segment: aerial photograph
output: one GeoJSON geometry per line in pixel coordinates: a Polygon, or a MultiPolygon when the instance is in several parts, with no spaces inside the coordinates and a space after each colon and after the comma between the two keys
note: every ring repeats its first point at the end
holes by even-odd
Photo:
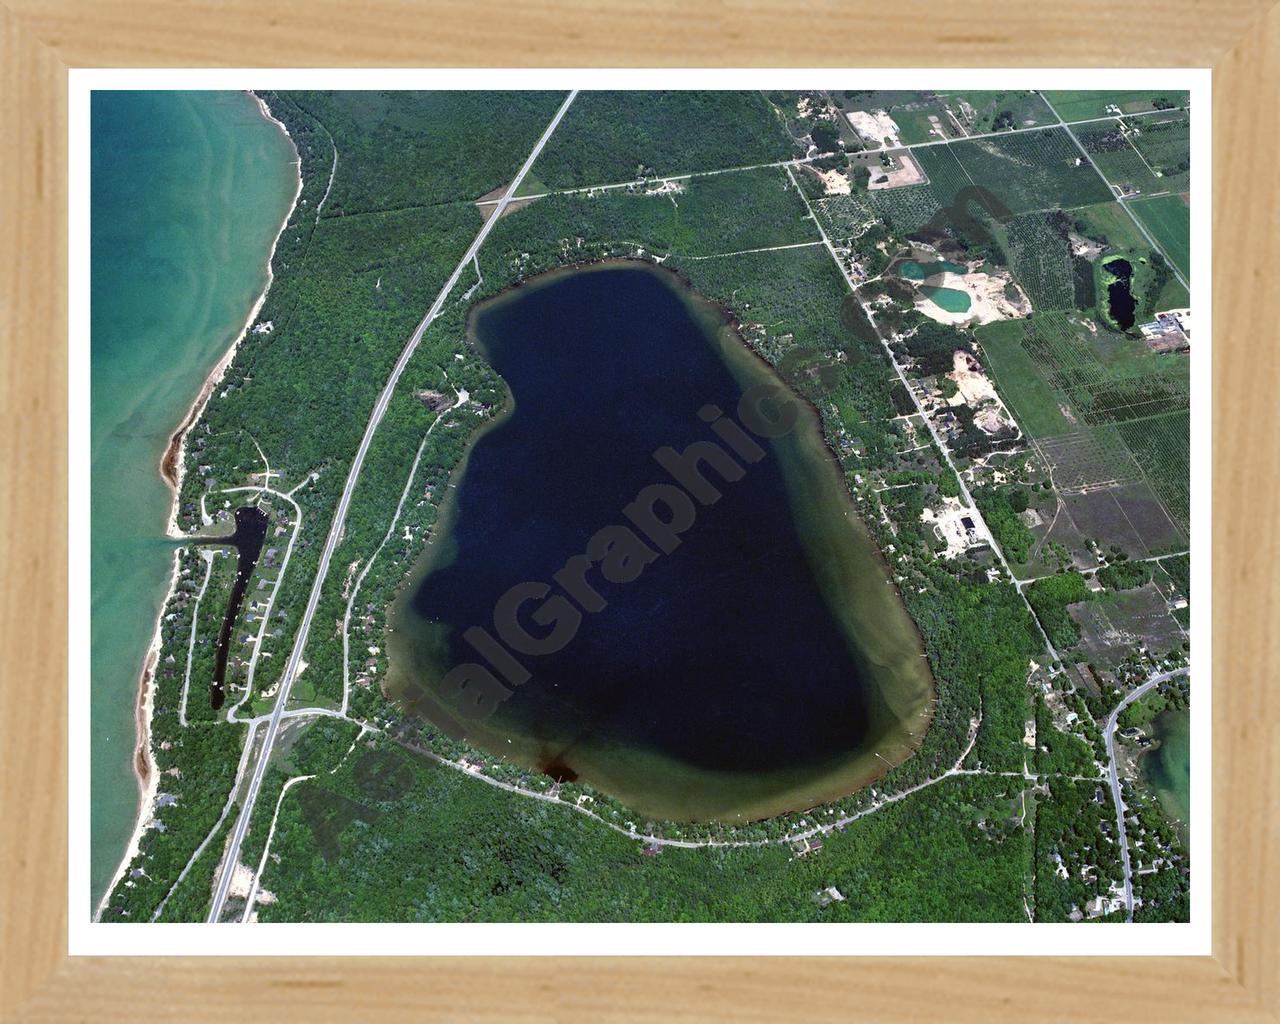
{"type": "Polygon", "coordinates": [[[1191,96],[1189,91],[926,90],[94,91],[90,95],[90,580],[88,808],[89,919],[103,924],[403,922],[1188,923],[1191,915],[1191,96]]]}

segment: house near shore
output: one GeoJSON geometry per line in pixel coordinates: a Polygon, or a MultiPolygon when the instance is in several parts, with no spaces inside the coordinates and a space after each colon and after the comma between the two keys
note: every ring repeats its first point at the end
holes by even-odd
{"type": "Polygon", "coordinates": [[[795,857],[803,857],[820,852],[823,846],[822,840],[817,837],[811,837],[806,839],[800,840],[792,844],[793,853],[795,857]]]}

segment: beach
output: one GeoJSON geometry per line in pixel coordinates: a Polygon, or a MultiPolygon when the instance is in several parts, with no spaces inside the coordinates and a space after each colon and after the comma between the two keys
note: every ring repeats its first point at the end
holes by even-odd
{"type": "Polygon", "coordinates": [[[297,150],[260,98],[244,93],[96,93],[93,110],[93,390],[92,571],[92,892],[95,905],[109,892],[137,850],[158,789],[148,738],[164,608],[177,580],[176,511],[187,437],[258,314],[271,283],[270,258],[302,190],[297,150]]]}

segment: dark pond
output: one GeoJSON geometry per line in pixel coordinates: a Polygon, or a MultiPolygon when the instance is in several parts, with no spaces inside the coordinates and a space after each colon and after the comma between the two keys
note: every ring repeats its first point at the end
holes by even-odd
{"type": "Polygon", "coordinates": [[[230,595],[218,639],[215,657],[215,670],[210,692],[211,705],[214,710],[221,708],[225,701],[225,670],[234,627],[247,585],[258,560],[269,523],[267,514],[255,506],[244,506],[235,511],[235,531],[231,536],[208,541],[219,546],[234,546],[237,550],[237,573],[230,595]]]}
{"type": "Polygon", "coordinates": [[[1126,259],[1116,258],[1104,264],[1104,268],[1116,277],[1108,285],[1109,312],[1112,320],[1121,330],[1129,330],[1135,323],[1136,301],[1131,291],[1132,267],[1126,259]]]}
{"type": "Polygon", "coordinates": [[[445,730],[514,761],[567,780],[580,779],[616,796],[647,815],[687,820],[763,817],[846,795],[908,757],[926,729],[933,686],[919,638],[873,541],[855,514],[842,475],[822,439],[813,409],[795,399],[714,310],[671,275],[632,263],[547,274],[478,308],[471,335],[513,392],[507,413],[476,439],[443,511],[438,534],[393,613],[390,690],[445,730]],[[739,410],[745,393],[753,403],[761,387],[773,396],[750,407],[773,419],[793,409],[795,425],[773,439],[742,428],[761,421],[739,410]],[[670,445],[666,463],[695,444],[704,458],[693,470],[664,468],[654,453],[670,445]],[[662,485],[671,504],[657,500],[649,485],[662,485]],[[503,595],[524,597],[504,611],[503,595]]]}

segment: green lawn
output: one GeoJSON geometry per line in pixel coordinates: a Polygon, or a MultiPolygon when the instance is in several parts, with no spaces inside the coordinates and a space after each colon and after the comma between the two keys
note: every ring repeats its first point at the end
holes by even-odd
{"type": "Polygon", "coordinates": [[[974,334],[981,346],[1001,397],[1013,413],[1023,430],[1035,438],[1068,433],[1075,429],[1060,409],[1067,401],[1048,385],[1041,371],[1021,343],[1027,326],[1024,321],[1013,320],[993,323],[976,329],[974,334]]]}
{"type": "Polygon", "coordinates": [[[1131,203],[1131,209],[1163,249],[1172,263],[1189,279],[1190,275],[1190,209],[1187,200],[1178,194],[1131,203]]]}
{"type": "Polygon", "coordinates": [[[1184,91],[1122,91],[1068,90],[1064,91],[1045,91],[1043,95],[1062,118],[1068,122],[1109,116],[1115,114],[1106,107],[1113,105],[1118,106],[1122,113],[1129,114],[1158,109],[1154,101],[1163,100],[1162,105],[1185,107],[1189,102],[1189,93],[1184,91]]]}
{"type": "Polygon", "coordinates": [[[1072,215],[1085,226],[1085,233],[1094,238],[1105,238],[1107,244],[1116,249],[1128,249],[1144,247],[1146,243],[1141,233],[1126,211],[1117,202],[1110,202],[1072,211],[1072,215]]]}

